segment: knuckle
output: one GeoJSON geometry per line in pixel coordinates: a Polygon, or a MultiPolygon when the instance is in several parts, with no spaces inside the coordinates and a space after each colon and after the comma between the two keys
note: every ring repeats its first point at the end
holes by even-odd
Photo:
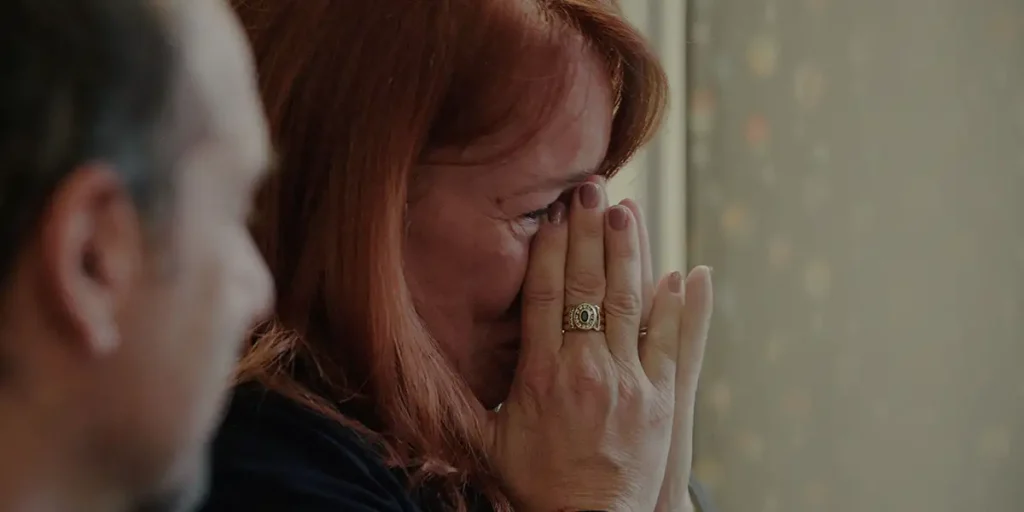
{"type": "Polygon", "coordinates": [[[577,221],[571,224],[576,233],[582,237],[599,240],[603,239],[605,234],[604,219],[603,215],[599,213],[590,213],[596,211],[592,210],[580,217],[577,221]]]}
{"type": "Polygon", "coordinates": [[[591,397],[605,395],[606,387],[599,371],[591,367],[581,367],[574,375],[571,381],[572,390],[575,395],[591,397]]]}
{"type": "Polygon", "coordinates": [[[639,249],[638,242],[634,238],[630,238],[626,233],[616,233],[611,241],[608,245],[608,254],[612,259],[621,260],[632,260],[639,258],[639,249]]]}
{"type": "Polygon", "coordinates": [[[598,357],[588,350],[575,357],[569,382],[572,393],[578,396],[597,397],[610,395],[605,366],[598,357]]]}
{"type": "Polygon", "coordinates": [[[643,302],[638,290],[624,290],[610,289],[606,291],[604,303],[605,314],[614,317],[632,317],[641,315],[643,307],[643,302]]]}
{"type": "Polygon", "coordinates": [[[565,285],[568,294],[579,296],[591,296],[603,294],[606,280],[604,274],[588,269],[577,269],[568,274],[565,285]]]}
{"type": "Polygon", "coordinates": [[[536,403],[542,402],[544,397],[548,396],[555,383],[555,374],[549,365],[537,363],[523,365],[520,371],[519,376],[521,384],[520,388],[525,398],[536,403]]]}
{"type": "Polygon", "coordinates": [[[667,390],[662,390],[646,382],[640,374],[631,373],[629,377],[624,377],[619,384],[619,395],[624,407],[628,409],[634,417],[641,418],[643,423],[650,427],[657,427],[672,422],[675,410],[674,394],[667,390]]]}
{"type": "Polygon", "coordinates": [[[625,372],[618,380],[618,396],[620,401],[631,404],[642,404],[647,400],[646,391],[639,376],[632,372],[625,372]]]}
{"type": "Polygon", "coordinates": [[[523,290],[522,299],[525,303],[533,306],[548,307],[556,307],[563,298],[563,292],[553,285],[549,283],[538,283],[536,284],[524,286],[523,290]]]}

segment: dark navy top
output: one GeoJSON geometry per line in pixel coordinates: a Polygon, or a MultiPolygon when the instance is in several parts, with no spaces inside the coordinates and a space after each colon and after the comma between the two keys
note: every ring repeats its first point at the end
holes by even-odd
{"type": "MultiPolygon", "coordinates": [[[[254,385],[237,388],[225,420],[214,442],[210,494],[201,512],[423,512],[439,510],[438,503],[425,493],[415,495],[408,487],[404,470],[387,468],[377,450],[351,429],[279,395],[254,385]]],[[[695,505],[702,512],[711,512],[703,491],[691,481],[695,505]]],[[[483,500],[469,500],[477,502],[474,511],[483,512],[491,510],[483,500]]]]}

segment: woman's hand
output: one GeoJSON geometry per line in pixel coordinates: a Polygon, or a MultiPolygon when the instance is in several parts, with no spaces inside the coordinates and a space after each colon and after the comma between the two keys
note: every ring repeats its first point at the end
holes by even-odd
{"type": "Polygon", "coordinates": [[[677,371],[676,377],[675,406],[672,436],[667,468],[655,512],[695,512],[689,487],[692,465],[694,413],[698,378],[703,357],[703,348],[707,339],[713,300],[709,268],[699,267],[690,273],[685,284],[685,299],[687,306],[684,310],[681,335],[683,340],[696,340],[701,352],[686,361],[680,359],[679,365],[689,365],[690,371],[677,371]]]}
{"type": "MultiPolygon", "coordinates": [[[[693,418],[695,403],[696,381],[703,358],[703,347],[707,339],[713,302],[709,269],[699,268],[690,273],[686,280],[684,288],[686,307],[683,314],[682,335],[684,344],[696,342],[702,353],[694,360],[699,365],[691,372],[677,372],[676,403],[672,437],[665,477],[663,481],[656,508],[656,512],[695,512],[695,508],[689,488],[692,462],[693,418]]],[[[634,201],[628,199],[620,203],[629,208],[637,220],[644,277],[644,311],[642,316],[646,323],[652,302],[652,265],[648,232],[642,210],[634,201]]],[[[680,365],[689,364],[685,361],[679,361],[680,365]]],[[[688,356],[683,350],[680,355],[688,356]]]]}
{"type": "Polygon", "coordinates": [[[710,278],[705,268],[695,271],[690,278],[701,296],[684,308],[684,284],[678,272],[664,278],[653,292],[645,255],[637,215],[624,205],[607,208],[603,189],[598,183],[587,183],[576,192],[568,214],[556,204],[533,243],[531,261],[523,292],[523,343],[518,372],[509,398],[489,422],[492,445],[490,456],[518,510],[543,512],[561,510],[654,510],[665,479],[669,448],[676,418],[692,418],[692,413],[676,414],[680,404],[690,404],[703,351],[703,337],[685,335],[684,317],[696,316],[706,325],[710,312],[710,278]],[[599,306],[603,329],[588,324],[594,310],[576,316],[576,322],[563,325],[563,312],[588,305],[599,306]],[[648,292],[653,295],[648,315],[644,297],[648,292]],[[646,335],[641,341],[641,327],[646,327],[646,335]]]}

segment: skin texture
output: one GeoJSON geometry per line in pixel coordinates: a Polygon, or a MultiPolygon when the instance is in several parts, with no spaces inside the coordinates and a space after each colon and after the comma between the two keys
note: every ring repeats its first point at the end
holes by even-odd
{"type": "Polygon", "coordinates": [[[685,492],[678,496],[670,483],[666,495],[661,493],[666,477],[686,482],[689,477],[689,441],[692,436],[692,396],[695,391],[711,313],[710,272],[701,266],[684,281],[678,271],[662,279],[652,299],[649,317],[643,319],[643,258],[636,218],[625,205],[606,208],[602,187],[590,182],[577,190],[566,217],[562,204],[555,206],[534,242],[523,294],[523,347],[510,397],[487,422],[493,444],[490,453],[518,510],[687,510],[690,504],[685,492]],[[605,331],[560,332],[563,307],[582,303],[603,304],[605,331]],[[645,338],[638,335],[642,324],[648,328],[645,338]]]}
{"type": "MultiPolygon", "coordinates": [[[[690,473],[693,398],[710,316],[711,283],[705,268],[690,277],[695,283],[692,299],[683,289],[673,292],[661,283],[661,321],[650,318],[656,305],[648,236],[639,207],[629,199],[613,209],[628,219],[628,237],[574,237],[575,249],[547,249],[566,271],[542,279],[564,285],[565,300],[576,303],[584,296],[614,313],[633,318],[630,325],[616,334],[617,344],[572,341],[568,353],[529,365],[524,350],[524,285],[528,272],[546,252],[534,246],[551,204],[572,205],[566,213],[577,232],[604,232],[603,179],[592,175],[603,159],[611,131],[612,95],[606,74],[595,56],[580,47],[565,98],[538,136],[505,160],[478,166],[433,166],[422,169],[418,193],[409,205],[406,271],[420,315],[479,400],[489,409],[506,402],[498,416],[489,423],[495,444],[492,452],[520,510],[574,509],[688,511],[693,509],[686,488],[690,473]],[[670,356],[671,378],[654,381],[640,369],[636,328],[643,324],[657,331],[657,322],[669,326],[645,339],[650,346],[660,339],[663,349],[648,351],[670,356]],[[598,188],[602,203],[597,210],[578,209],[577,185],[587,182],[598,188]],[[605,274],[632,284],[616,288],[610,300],[604,296],[605,274]],[[635,397],[611,398],[621,384],[636,392],[635,397]],[[537,460],[522,456],[521,446],[543,447],[530,452],[545,454],[537,460]],[[605,264],[604,253],[630,256],[605,264]],[[692,307],[683,312],[684,295],[692,307]],[[607,345],[617,357],[608,358],[607,345]],[[601,346],[596,357],[589,350],[601,346]]],[[[512,126],[497,136],[460,152],[441,152],[441,159],[479,159],[514,140],[523,128],[512,126]]],[[[559,308],[534,335],[561,341],[559,308]]]]}
{"type": "MultiPolygon", "coordinates": [[[[406,255],[407,276],[419,311],[429,329],[484,405],[493,408],[506,398],[513,376],[521,338],[519,297],[528,264],[531,241],[537,233],[546,207],[565,197],[601,164],[608,144],[612,117],[612,94],[606,72],[593,54],[579,47],[567,94],[539,135],[504,161],[477,166],[435,166],[421,170],[421,193],[409,206],[409,225],[406,255]]],[[[523,129],[517,125],[476,146],[461,150],[463,158],[475,160],[517,140],[523,129]]]]}
{"type": "Polygon", "coordinates": [[[0,438],[5,462],[0,463],[0,510],[172,510],[185,505],[202,490],[206,444],[219,419],[229,379],[245,330],[269,308],[273,283],[245,228],[250,198],[266,167],[269,139],[253,78],[248,47],[233,15],[221,0],[193,0],[166,4],[168,21],[179,41],[182,60],[180,93],[174,105],[188,143],[171,172],[175,189],[165,216],[154,225],[145,224],[116,175],[102,162],[79,166],[56,191],[34,237],[24,249],[2,301],[3,357],[9,371],[0,387],[0,438]]]}

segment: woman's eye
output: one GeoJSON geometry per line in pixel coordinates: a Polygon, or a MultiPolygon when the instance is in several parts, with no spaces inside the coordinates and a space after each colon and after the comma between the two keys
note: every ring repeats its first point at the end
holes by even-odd
{"type": "Polygon", "coordinates": [[[571,200],[572,190],[563,193],[556,199],[542,208],[520,215],[519,220],[525,224],[538,224],[545,220],[552,205],[559,202],[568,205],[571,200]]]}
{"type": "Polygon", "coordinates": [[[547,215],[549,207],[544,208],[540,209],[526,213],[521,216],[522,219],[533,222],[539,222],[543,220],[547,215]]]}

